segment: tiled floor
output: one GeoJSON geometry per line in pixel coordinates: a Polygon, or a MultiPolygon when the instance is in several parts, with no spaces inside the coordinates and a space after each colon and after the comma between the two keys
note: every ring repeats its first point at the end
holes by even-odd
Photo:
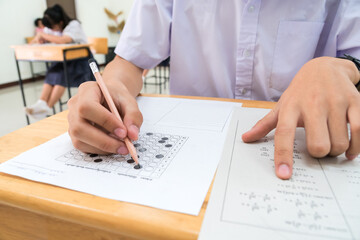
{"type": "MultiPolygon", "coordinates": [[[[0,137],[15,130],[26,126],[26,120],[22,100],[20,88],[17,86],[7,88],[3,89],[0,89],[0,137]]],[[[36,81],[38,82],[25,84],[25,93],[27,104],[30,105],[35,102],[36,102],[40,94],[42,86],[42,81],[36,81]]],[[[141,91],[144,93],[159,93],[159,87],[152,85],[146,85],[148,86],[141,91]]],[[[168,88],[162,87],[162,94],[168,94],[168,88]]],[[[75,94],[77,91],[77,89],[73,89],[72,93],[75,94]]],[[[150,78],[146,81],[151,82],[154,80],[150,78]]],[[[56,105],[56,111],[59,111],[57,103],[56,105]]],[[[67,99],[67,94],[65,94],[64,100],[67,99]]],[[[62,108],[67,109],[66,104],[62,108]]],[[[148,75],[151,76],[151,71],[148,75]]]]}

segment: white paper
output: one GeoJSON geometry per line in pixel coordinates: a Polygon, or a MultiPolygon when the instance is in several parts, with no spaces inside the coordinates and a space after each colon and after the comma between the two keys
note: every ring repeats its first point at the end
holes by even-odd
{"type": "Polygon", "coordinates": [[[113,155],[109,156],[95,156],[84,154],[73,148],[71,141],[68,134],[64,134],[46,143],[28,151],[0,165],[0,171],[36,181],[47,183],[103,197],[145,205],[194,215],[198,214],[208,190],[221,155],[223,144],[233,107],[242,104],[210,101],[139,97],[138,100],[139,106],[144,116],[144,122],[140,134],[140,140],[134,143],[137,147],[140,163],[143,167],[139,170],[134,169],[134,163],[128,163],[130,156],[113,155]],[[191,116],[196,115],[201,117],[202,124],[191,116]],[[191,106],[188,111],[187,106],[191,106]]]}
{"type": "Polygon", "coordinates": [[[242,106],[238,103],[229,103],[218,101],[194,100],[184,99],[180,100],[176,98],[159,98],[139,97],[138,100],[140,111],[143,113],[146,124],[159,125],[178,128],[185,128],[199,130],[213,131],[222,132],[224,127],[224,120],[229,117],[229,111],[232,106],[242,106]]]}
{"type": "Polygon", "coordinates": [[[273,146],[273,132],[258,142],[249,144],[243,143],[240,136],[258,120],[266,114],[268,110],[243,108],[235,112],[233,120],[229,128],[229,133],[225,144],[223,156],[220,162],[199,239],[319,239],[360,239],[360,158],[350,161],[346,160],[344,156],[333,158],[316,159],[309,156],[306,151],[305,134],[303,129],[297,129],[296,138],[294,145],[294,158],[293,175],[290,180],[281,180],[276,177],[274,171],[273,146]]]}

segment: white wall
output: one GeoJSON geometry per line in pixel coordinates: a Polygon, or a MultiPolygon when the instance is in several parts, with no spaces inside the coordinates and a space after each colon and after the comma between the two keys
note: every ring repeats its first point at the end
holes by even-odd
{"type": "MultiPolygon", "coordinates": [[[[17,81],[18,77],[16,67],[13,50],[9,46],[25,43],[24,37],[33,36],[34,32],[34,28],[33,21],[37,18],[42,16],[46,8],[46,0],[0,0],[0,14],[1,18],[0,25],[0,67],[2,74],[0,78],[0,84],[17,81]]],[[[107,28],[107,25],[113,23],[108,18],[104,11],[104,6],[114,13],[124,10],[124,17],[127,17],[132,5],[133,0],[76,0],[77,17],[81,22],[87,36],[92,37],[108,37],[109,46],[115,46],[120,35],[110,33],[107,28]]],[[[31,77],[29,65],[26,61],[20,64],[22,78],[27,78],[31,77]]],[[[45,70],[43,63],[38,63],[34,65],[36,71],[45,70]]],[[[101,62],[103,57],[96,57],[101,62]]]]}
{"type": "MultiPolygon", "coordinates": [[[[104,37],[108,38],[108,46],[116,46],[120,35],[119,34],[109,33],[107,25],[114,25],[114,21],[110,20],[104,11],[105,7],[113,13],[115,14],[123,10],[123,15],[119,16],[119,21],[126,19],[131,9],[132,3],[133,5],[133,0],[76,0],[77,18],[82,24],[82,26],[87,36],[92,37],[104,37]]],[[[97,61],[100,63],[104,63],[104,57],[104,55],[96,56],[97,61]]]]}
{"type": "Polygon", "coordinates": [[[109,46],[115,46],[119,38],[119,34],[113,34],[108,31],[107,25],[111,25],[114,23],[107,16],[104,11],[105,7],[115,14],[122,10],[125,13],[119,17],[119,21],[123,18],[126,19],[130,11],[131,7],[133,3],[133,0],[76,0],[77,17],[81,22],[86,34],[90,37],[107,37],[108,39],[109,46]]]}
{"type": "MultiPolygon", "coordinates": [[[[0,84],[15,81],[18,79],[13,49],[10,48],[11,45],[24,44],[25,42],[25,37],[32,36],[34,35],[34,20],[39,17],[42,17],[43,13],[46,8],[46,0],[0,0],[0,14],[1,18],[0,25],[0,67],[1,71],[0,84]]],[[[30,78],[30,72],[29,63],[21,63],[20,65],[21,73],[23,78],[30,78]]],[[[35,64],[35,70],[37,71],[45,69],[44,64],[35,64]]]]}

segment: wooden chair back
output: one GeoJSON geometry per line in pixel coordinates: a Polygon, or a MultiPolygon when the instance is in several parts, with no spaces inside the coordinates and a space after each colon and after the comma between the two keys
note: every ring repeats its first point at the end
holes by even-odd
{"type": "Polygon", "coordinates": [[[88,37],[88,43],[90,44],[90,48],[94,55],[95,54],[107,54],[108,52],[108,42],[107,38],[106,38],[88,37]]]}
{"type": "Polygon", "coordinates": [[[25,37],[25,40],[27,44],[31,42],[34,38],[34,36],[32,37],[25,37]]]}

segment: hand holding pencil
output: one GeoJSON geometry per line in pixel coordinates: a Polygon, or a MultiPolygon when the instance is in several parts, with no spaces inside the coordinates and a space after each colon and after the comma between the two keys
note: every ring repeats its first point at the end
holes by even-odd
{"type": "MultiPolygon", "coordinates": [[[[107,88],[98,69],[98,68],[94,59],[90,59],[89,62],[90,67],[100,88],[109,107],[111,112],[121,121],[122,121],[121,117],[107,88]]],[[[137,169],[141,167],[139,163],[138,158],[135,147],[134,146],[128,137],[124,137],[124,141],[128,149],[131,156],[136,163],[135,169],[136,167],[137,169]]]]}
{"type": "MultiPolygon", "coordinates": [[[[109,106],[97,82],[93,81],[88,81],[80,85],[77,93],[68,102],[68,133],[75,148],[86,153],[92,153],[105,155],[108,154],[119,154],[124,155],[129,154],[129,150],[126,145],[123,139],[127,137],[133,141],[138,139],[139,131],[143,121],[143,117],[136,100],[136,97],[142,89],[142,82],[141,75],[144,70],[117,56],[111,62],[106,65],[102,78],[106,81],[107,86],[117,110],[121,113],[121,120],[109,110],[109,106]]],[[[100,75],[100,73],[95,73],[95,75],[100,75]]]]}

